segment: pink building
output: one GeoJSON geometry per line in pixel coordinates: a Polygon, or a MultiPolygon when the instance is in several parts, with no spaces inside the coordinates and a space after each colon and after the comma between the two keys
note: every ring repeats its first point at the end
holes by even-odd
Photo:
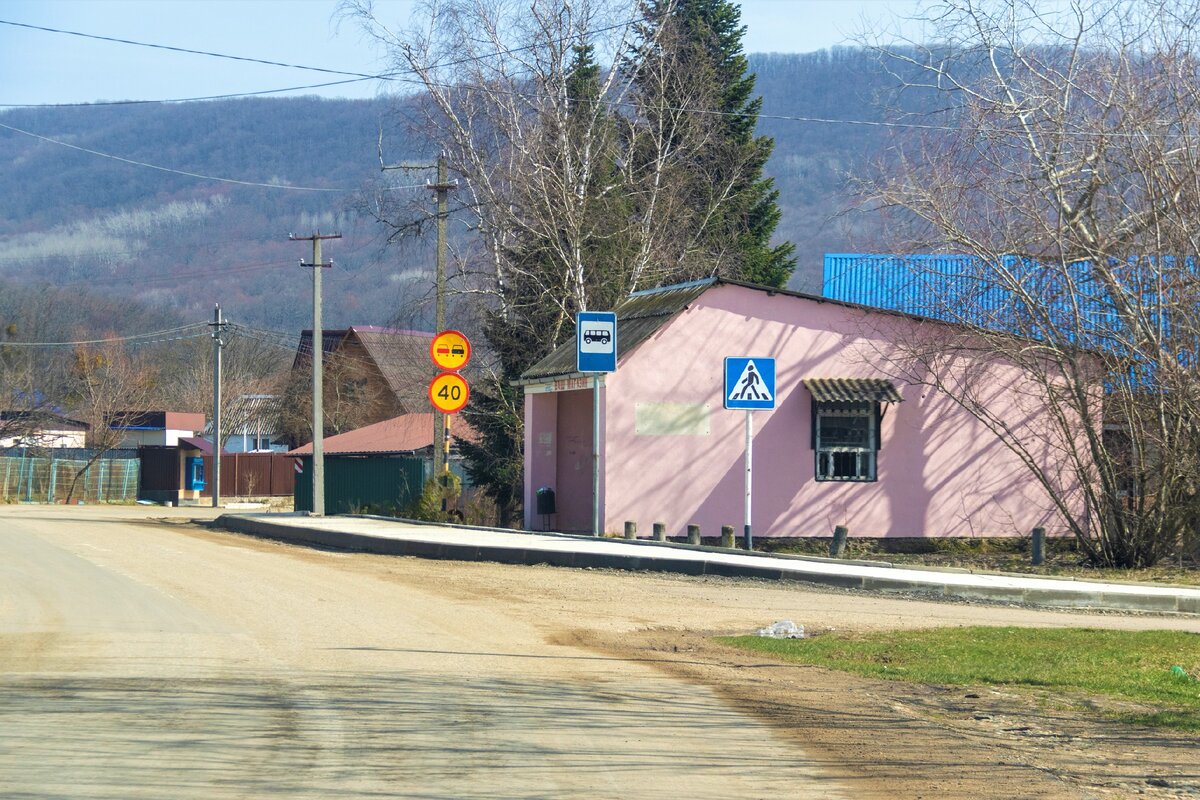
{"type": "MultiPolygon", "coordinates": [[[[1014,453],[949,396],[903,378],[901,343],[965,335],[962,329],[916,317],[784,291],[717,279],[637,293],[618,306],[618,370],[603,376],[600,403],[600,519],[604,532],[619,533],[628,519],[645,536],[655,522],[665,522],[668,536],[684,536],[688,524],[700,524],[703,537],[717,536],[721,525],[732,525],[740,537],[744,512],[745,411],[724,410],[724,357],[776,358],[776,408],[753,414],[753,528],[755,537],[829,536],[836,525],[846,525],[854,536],[887,537],[1016,536],[1043,525],[1051,535],[1062,528],[1048,495],[1014,453]]],[[[525,524],[528,529],[592,530],[592,378],[576,373],[574,339],[525,372],[525,524]],[[556,514],[548,519],[536,514],[537,488],[550,487],[556,492],[556,514]]],[[[1035,393],[1020,391],[1025,378],[1011,366],[984,359],[954,366],[963,381],[978,385],[1018,435],[1035,439],[1043,434],[1035,393]]],[[[1051,488],[1067,499],[1078,493],[1070,485],[1051,488]]]]}

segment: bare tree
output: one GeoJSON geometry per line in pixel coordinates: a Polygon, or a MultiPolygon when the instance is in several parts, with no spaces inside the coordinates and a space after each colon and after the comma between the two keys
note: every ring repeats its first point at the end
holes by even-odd
{"type": "Polygon", "coordinates": [[[54,380],[58,371],[51,366],[57,361],[53,353],[39,352],[20,346],[17,324],[9,323],[0,330],[0,397],[0,442],[19,442],[25,445],[37,446],[42,443],[39,434],[52,422],[61,382],[54,380]]]}
{"type": "Polygon", "coordinates": [[[156,375],[152,366],[136,358],[118,341],[95,345],[81,345],[75,348],[69,375],[71,396],[78,418],[89,426],[87,443],[91,453],[85,463],[74,475],[66,496],[66,503],[70,503],[88,469],[120,444],[125,435],[121,425],[128,424],[132,415],[148,410],[154,391],[156,375]]]}
{"type": "MultiPolygon", "coordinates": [[[[222,387],[221,402],[223,438],[227,441],[236,432],[253,425],[255,416],[262,408],[262,404],[245,402],[246,396],[272,394],[289,368],[292,354],[271,343],[245,336],[227,335],[222,354],[222,387]]],[[[211,413],[213,393],[212,343],[208,336],[169,343],[147,354],[147,360],[159,366],[151,405],[174,410],[211,413]]]]}
{"type": "Polygon", "coordinates": [[[945,391],[984,422],[1023,459],[1063,513],[1064,523],[1094,562],[1125,566],[1149,565],[1194,538],[1200,518],[1200,383],[1198,379],[1200,286],[1196,219],[1200,209],[1200,50],[1200,4],[1193,2],[1081,0],[1049,10],[1036,0],[947,0],[930,5],[923,14],[936,27],[938,46],[892,49],[885,54],[908,90],[937,91],[943,99],[941,116],[900,119],[914,126],[897,138],[881,171],[861,184],[864,195],[893,218],[898,253],[962,253],[957,259],[909,258],[881,265],[886,303],[968,326],[972,335],[909,344],[904,376],[945,391]],[[984,352],[1024,369],[1033,412],[1046,420],[1040,441],[1019,441],[990,410],[980,386],[947,383],[945,363],[982,346],[984,352]],[[1082,514],[1064,499],[1069,490],[1082,494],[1082,514]],[[1054,453],[1054,467],[1043,468],[1035,451],[1054,453]]]}

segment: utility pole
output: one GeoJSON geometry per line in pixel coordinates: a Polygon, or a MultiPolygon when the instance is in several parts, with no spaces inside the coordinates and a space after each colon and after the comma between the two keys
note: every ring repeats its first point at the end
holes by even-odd
{"type": "MultiPolygon", "coordinates": [[[[435,269],[436,278],[435,323],[435,334],[446,329],[446,224],[448,212],[448,192],[458,184],[449,182],[446,155],[444,150],[437,159],[437,182],[427,186],[437,194],[436,231],[437,235],[435,269]]],[[[438,481],[449,470],[449,415],[434,411],[433,478],[438,481]]]]}
{"type": "Polygon", "coordinates": [[[312,514],[316,516],[324,516],[323,408],[323,333],[321,315],[322,289],[321,279],[322,269],[332,267],[332,262],[322,262],[321,245],[322,240],[341,239],[341,234],[320,234],[319,230],[309,237],[289,236],[291,241],[311,241],[313,249],[312,263],[306,263],[301,260],[300,265],[313,269],[313,314],[312,347],[313,375],[312,379],[313,395],[312,514]]]}
{"type": "Polygon", "coordinates": [[[213,328],[213,420],[212,493],[212,508],[220,508],[221,451],[223,439],[221,421],[221,393],[223,333],[227,324],[222,317],[219,304],[215,304],[214,321],[208,325],[213,328]]]}

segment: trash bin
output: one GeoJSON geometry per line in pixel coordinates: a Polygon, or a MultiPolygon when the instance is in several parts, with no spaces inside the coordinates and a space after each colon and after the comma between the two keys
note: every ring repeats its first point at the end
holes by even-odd
{"type": "Polygon", "coordinates": [[[540,515],[549,515],[556,514],[555,499],[555,493],[552,488],[544,486],[536,490],[536,513],[540,515]]]}

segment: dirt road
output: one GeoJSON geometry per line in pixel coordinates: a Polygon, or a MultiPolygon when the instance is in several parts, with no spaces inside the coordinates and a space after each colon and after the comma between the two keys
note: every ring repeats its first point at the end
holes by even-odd
{"type": "Polygon", "coordinates": [[[703,634],[744,632],[783,617],[814,627],[858,628],[974,624],[1074,625],[1200,629],[1200,619],[1073,614],[897,600],[753,582],[420,560],[313,551],[180,524],[138,523],[142,509],[0,507],[0,795],[7,797],[634,797],[813,798],[1186,796],[1200,781],[1200,761],[1190,740],[1099,726],[1067,707],[1017,696],[901,689],[807,668],[770,664],[713,646],[703,634]]]}

